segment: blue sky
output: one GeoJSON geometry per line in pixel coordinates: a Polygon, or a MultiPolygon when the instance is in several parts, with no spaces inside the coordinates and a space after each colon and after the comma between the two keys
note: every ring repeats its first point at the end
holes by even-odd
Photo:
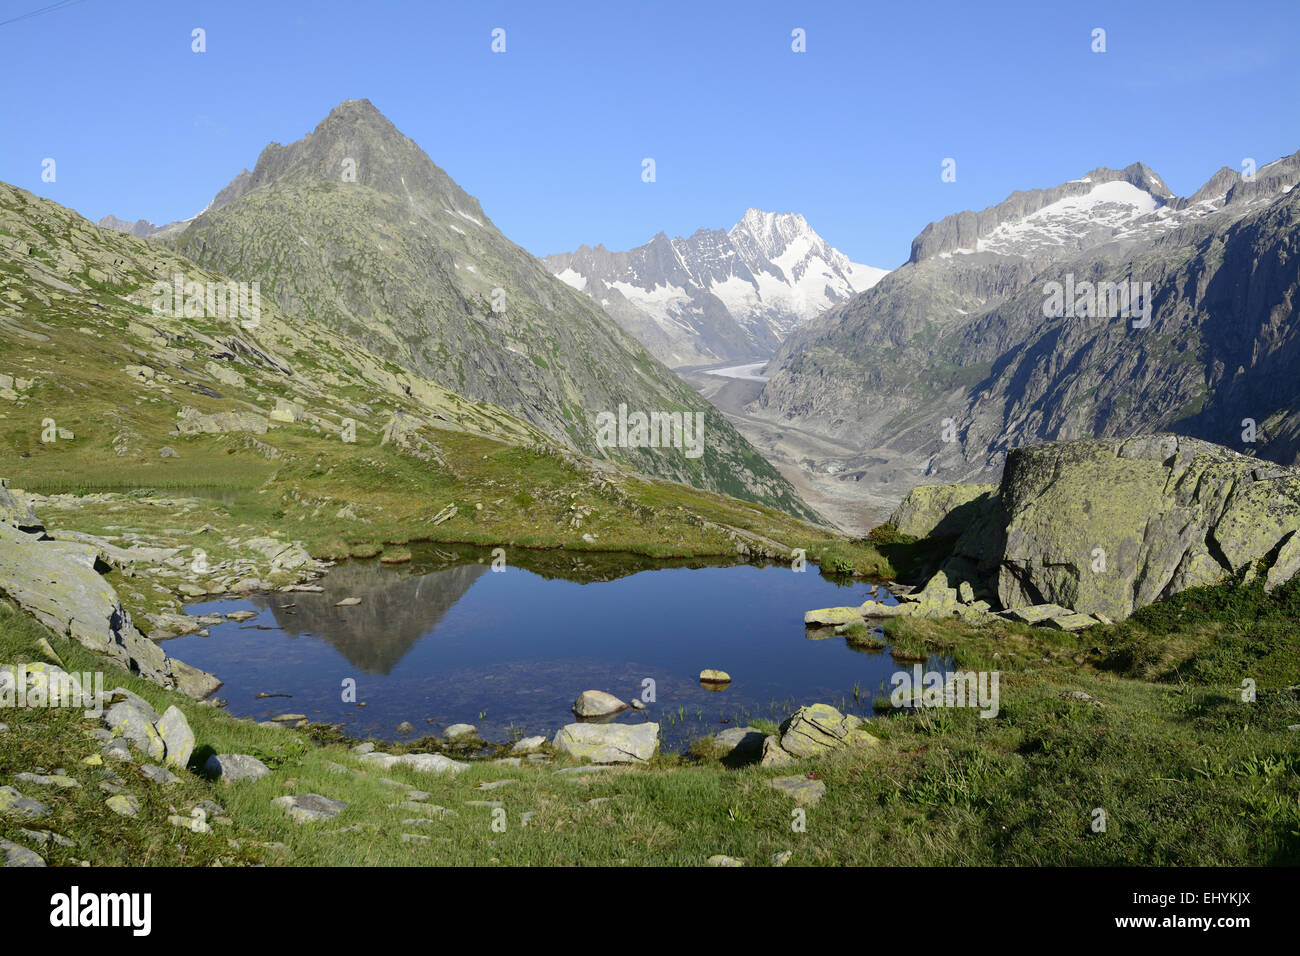
{"type": "MultiPolygon", "coordinates": [[[[932,219],[998,202],[1013,190],[1054,185],[1097,167],[1144,161],[1178,194],[1188,195],[1221,166],[1267,162],[1300,149],[1300,81],[1294,67],[1300,2],[1252,2],[1237,12],[1216,2],[1176,2],[642,3],[242,2],[238,0],[83,0],[64,8],[0,27],[0,178],[74,208],[92,220],[107,214],[165,222],[195,214],[269,142],[298,140],[343,99],[367,97],[482,204],[504,234],[539,256],[599,242],[617,250],[640,244],[661,230],[673,235],[729,226],[749,207],[802,212],[817,231],[856,261],[892,268],[906,259],[911,238],[932,219]],[[191,29],[206,30],[207,53],[191,52],[191,29]],[[506,53],[491,53],[491,31],[506,30],[506,53]],[[641,182],[644,157],[656,159],[657,182],[641,182]],[[1091,52],[1092,30],[1106,29],[1106,53],[1091,52]],[[806,30],[807,53],[790,50],[794,28],[806,30]],[[941,162],[956,159],[956,182],[941,182],[941,162]],[[56,159],[56,182],[40,180],[45,157],[56,159]]],[[[0,22],[46,5],[54,0],[3,0],[0,22]]]]}

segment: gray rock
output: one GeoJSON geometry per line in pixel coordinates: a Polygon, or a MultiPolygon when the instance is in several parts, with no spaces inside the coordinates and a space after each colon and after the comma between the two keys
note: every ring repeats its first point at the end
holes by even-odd
{"type": "Polygon", "coordinates": [[[356,745],[351,748],[351,752],[360,756],[362,756],[374,752],[376,748],[374,743],[368,741],[356,745]]]}
{"type": "Polygon", "coordinates": [[[763,742],[760,765],[765,766],[783,766],[792,763],[795,758],[781,748],[779,738],[774,735],[768,735],[763,742]]]}
{"type": "Polygon", "coordinates": [[[330,799],[318,794],[303,794],[282,796],[271,800],[272,804],[283,808],[298,823],[308,823],[332,819],[342,812],[349,805],[345,802],[330,799]]]}
{"type": "Polygon", "coordinates": [[[165,757],[167,765],[183,769],[187,766],[195,745],[195,737],[183,713],[176,706],[170,706],[156,726],[166,748],[165,757]]]}
{"type": "Polygon", "coordinates": [[[396,726],[396,733],[405,735],[413,733],[415,728],[409,721],[404,721],[396,726]]]}
{"type": "Polygon", "coordinates": [[[74,779],[63,774],[48,775],[24,772],[14,775],[15,781],[40,786],[50,786],[60,789],[80,788],[80,783],[74,779]]]}
{"type": "Polygon", "coordinates": [[[4,816],[25,819],[38,819],[50,813],[49,807],[38,801],[25,797],[16,789],[10,786],[2,786],[0,790],[0,816],[4,816]]]}
{"type": "Polygon", "coordinates": [[[0,838],[0,852],[3,856],[3,867],[45,867],[46,863],[40,855],[25,847],[0,838]]]}
{"type": "Polygon", "coordinates": [[[713,739],[721,757],[748,757],[756,759],[761,756],[765,734],[757,728],[747,727],[730,728],[715,735],[713,739]]]}
{"type": "Polygon", "coordinates": [[[139,751],[151,759],[161,760],[166,752],[166,746],[162,737],[154,723],[132,703],[128,701],[112,705],[105,712],[103,718],[106,727],[116,735],[126,740],[139,751]]]}
{"type": "Polygon", "coordinates": [[[615,714],[627,708],[627,704],[615,696],[599,690],[588,690],[581,693],[572,707],[573,712],[580,717],[600,717],[615,714]]]}
{"type": "Polygon", "coordinates": [[[124,793],[110,796],[104,803],[108,808],[119,815],[131,818],[137,817],[140,810],[140,800],[133,795],[124,793]]]}
{"type": "Polygon", "coordinates": [[[772,867],[783,867],[788,864],[792,857],[792,851],[788,850],[781,850],[771,856],[770,863],[772,867]]]}
{"type": "Polygon", "coordinates": [[[477,733],[477,728],[472,725],[464,723],[458,723],[449,726],[444,730],[444,735],[447,740],[456,740],[461,738],[474,737],[477,733]]]}
{"type": "Polygon", "coordinates": [[[546,738],[542,736],[532,736],[521,739],[514,744],[511,749],[511,753],[531,753],[540,749],[546,742],[546,738]]]}
{"type": "Polygon", "coordinates": [[[41,534],[45,529],[29,501],[11,491],[7,479],[0,478],[0,523],[6,524],[20,532],[37,535],[41,534]]]}
{"type": "Polygon", "coordinates": [[[554,749],[581,759],[588,759],[594,763],[645,762],[653,756],[658,747],[658,723],[647,723],[634,725],[574,723],[566,725],[558,731],[553,741],[554,749]]]}
{"type": "Polygon", "coordinates": [[[225,783],[229,783],[246,780],[255,780],[267,775],[272,771],[258,759],[249,755],[232,754],[210,755],[204,766],[206,773],[225,783]]]}
{"type": "Polygon", "coordinates": [[[826,786],[823,781],[809,778],[801,775],[773,778],[768,781],[769,786],[778,790],[793,798],[797,804],[812,806],[818,804],[826,792],[826,786]]]}
{"type": "Polygon", "coordinates": [[[153,782],[165,785],[171,784],[177,782],[179,778],[164,768],[146,764],[140,767],[142,774],[153,782]]]}
{"type": "Polygon", "coordinates": [[[708,858],[705,862],[705,866],[714,867],[744,867],[743,860],[720,854],[716,854],[708,858]]]}
{"type": "Polygon", "coordinates": [[[398,757],[396,762],[406,765],[417,771],[429,773],[458,773],[468,768],[469,764],[462,762],[456,761],[441,754],[409,754],[398,757]]]}

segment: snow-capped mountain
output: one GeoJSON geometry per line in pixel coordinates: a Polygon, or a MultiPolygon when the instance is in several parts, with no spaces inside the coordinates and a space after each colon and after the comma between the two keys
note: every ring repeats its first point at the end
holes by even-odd
{"type": "Polygon", "coordinates": [[[701,229],[688,238],[669,238],[662,232],[645,245],[625,252],[582,246],[575,252],[545,257],[544,263],[558,278],[599,302],[612,317],[667,365],[679,366],[768,357],[791,331],[819,313],[850,298],[877,283],[889,271],[853,262],[821,238],[801,215],[750,209],[729,231],[701,229]]]}

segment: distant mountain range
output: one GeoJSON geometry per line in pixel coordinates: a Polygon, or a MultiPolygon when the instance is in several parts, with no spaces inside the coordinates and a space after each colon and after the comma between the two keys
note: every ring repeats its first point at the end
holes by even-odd
{"type": "Polygon", "coordinates": [[[888,270],[854,263],[819,236],[801,215],[750,210],[728,231],[701,228],[688,238],[669,238],[662,232],[644,245],[625,252],[612,252],[600,245],[542,259],[548,269],[566,283],[597,301],[618,323],[668,366],[700,365],[728,361],[766,359],[792,331],[821,312],[872,287],[888,270]]]}
{"type": "Polygon", "coordinates": [[[803,462],[804,467],[851,485],[867,485],[897,495],[921,481],[991,478],[1000,472],[1008,448],[1041,440],[1176,431],[1291,464],[1300,454],[1300,322],[1296,322],[1300,294],[1300,153],[1264,165],[1249,176],[1225,166],[1190,197],[1176,197],[1156,174],[1139,162],[1122,170],[1100,169],[1054,188],[1018,192],[988,209],[958,213],[926,227],[913,242],[909,261],[863,294],[830,310],[790,336],[767,367],[770,379],[745,412],[779,429],[791,426],[857,447],[859,454],[803,462]],[[1145,290],[1147,317],[1130,319],[1096,305],[1050,314],[1053,287],[1084,290],[1106,281],[1145,290]],[[1247,441],[1246,419],[1258,426],[1254,441],[1247,441]]]}

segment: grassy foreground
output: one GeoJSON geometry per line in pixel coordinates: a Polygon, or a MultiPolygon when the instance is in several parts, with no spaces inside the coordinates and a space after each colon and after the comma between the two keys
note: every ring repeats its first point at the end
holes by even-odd
{"type": "MultiPolygon", "coordinates": [[[[211,752],[250,753],[274,771],[257,782],[217,786],[191,771],[169,787],[150,782],[132,765],[111,765],[143,806],[139,818],[126,820],[104,807],[99,770],[81,763],[98,748],[80,711],[7,711],[8,732],[0,735],[0,785],[22,770],[65,768],[82,786],[67,790],[18,785],[54,811],[27,829],[50,828],[76,845],[34,844],[17,820],[0,816],[0,837],[36,849],[52,864],[238,865],[259,861],[274,865],[699,865],[716,853],[767,866],[775,853],[791,851],[790,865],[1243,865],[1300,863],[1300,730],[1300,701],[1294,688],[1300,652],[1295,624],[1300,585],[1292,584],[1268,598],[1258,589],[1225,587],[1190,593],[1115,626],[1070,636],[1003,622],[986,628],[899,619],[885,637],[904,656],[919,649],[948,653],[960,669],[998,669],[1001,709],[991,720],[965,709],[883,710],[868,724],[881,745],[843,750],[787,768],[729,767],[712,758],[710,740],[685,755],[660,755],[649,766],[556,776],[567,758],[516,767],[480,760],[458,777],[365,767],[325,726],[302,731],[261,727],[109,670],[105,686],[123,684],[161,709],[173,703],[185,711],[198,740],[193,769],[211,752]],[[326,823],[295,825],[271,799],[312,792],[350,803],[340,816],[326,823]],[[796,805],[766,780],[795,773],[815,775],[827,785],[826,796],[800,820],[796,805]],[[207,799],[225,809],[208,833],[194,833],[167,822],[207,799]],[[1241,679],[1256,681],[1256,700],[1242,701],[1241,679]],[[455,816],[432,816],[417,803],[455,810],[455,816]],[[500,779],[513,783],[481,792],[478,785],[500,779]],[[499,813],[470,801],[500,801],[499,813]]],[[[102,669],[84,648],[50,635],[20,612],[0,605],[0,662],[41,659],[36,641],[45,636],[70,670],[102,669]]],[[[442,745],[427,739],[390,750],[436,750],[442,745]]]]}

